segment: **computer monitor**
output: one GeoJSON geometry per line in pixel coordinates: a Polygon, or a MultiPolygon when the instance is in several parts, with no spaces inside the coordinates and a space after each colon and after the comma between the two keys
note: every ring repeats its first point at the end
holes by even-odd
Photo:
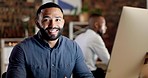
{"type": "Polygon", "coordinates": [[[122,12],[119,23],[116,36],[115,39],[114,45],[112,51],[111,57],[107,71],[106,76],[106,78],[138,78],[141,70],[143,66],[144,62],[144,58],[146,54],[147,51],[148,53],[148,9],[137,8],[135,7],[124,6],[122,12]]]}

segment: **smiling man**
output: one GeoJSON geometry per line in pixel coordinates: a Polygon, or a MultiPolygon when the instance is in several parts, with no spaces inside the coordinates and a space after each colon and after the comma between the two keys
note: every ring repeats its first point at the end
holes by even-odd
{"type": "Polygon", "coordinates": [[[64,36],[62,36],[62,32],[63,28],[65,22],[63,18],[63,10],[56,4],[51,2],[49,3],[48,3],[41,5],[37,11],[35,22],[38,28],[39,28],[39,32],[35,35],[31,37],[24,40],[15,46],[12,51],[9,60],[9,64],[6,76],[6,78],[70,78],[73,73],[75,74],[77,78],[94,78],[92,74],[86,65],[84,61],[84,58],[81,50],[79,46],[73,41],[64,36]]]}

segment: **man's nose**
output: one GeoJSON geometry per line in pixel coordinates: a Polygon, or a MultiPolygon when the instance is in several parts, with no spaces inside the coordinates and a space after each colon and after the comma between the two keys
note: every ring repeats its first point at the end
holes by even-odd
{"type": "Polygon", "coordinates": [[[105,24],[105,28],[107,31],[107,26],[105,24]]]}
{"type": "Polygon", "coordinates": [[[49,20],[48,27],[53,27],[54,25],[54,21],[53,20],[49,20]]]}

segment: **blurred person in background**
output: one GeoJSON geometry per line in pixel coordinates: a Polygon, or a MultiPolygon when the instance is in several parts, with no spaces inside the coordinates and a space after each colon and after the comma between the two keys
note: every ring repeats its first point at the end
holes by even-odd
{"type": "Polygon", "coordinates": [[[83,53],[85,58],[85,61],[87,65],[92,72],[95,77],[96,78],[105,78],[105,70],[106,70],[110,59],[110,55],[108,51],[102,38],[102,35],[106,32],[107,26],[106,28],[106,23],[105,19],[102,15],[98,14],[91,14],[89,19],[88,28],[86,31],[78,35],[75,39],[75,40],[79,45],[82,50],[83,53]]]}

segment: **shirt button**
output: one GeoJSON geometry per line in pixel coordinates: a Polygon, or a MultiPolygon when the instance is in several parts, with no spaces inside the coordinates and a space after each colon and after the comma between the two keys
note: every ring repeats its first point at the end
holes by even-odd
{"type": "Polygon", "coordinates": [[[55,66],[53,63],[52,66],[55,66]]]}

